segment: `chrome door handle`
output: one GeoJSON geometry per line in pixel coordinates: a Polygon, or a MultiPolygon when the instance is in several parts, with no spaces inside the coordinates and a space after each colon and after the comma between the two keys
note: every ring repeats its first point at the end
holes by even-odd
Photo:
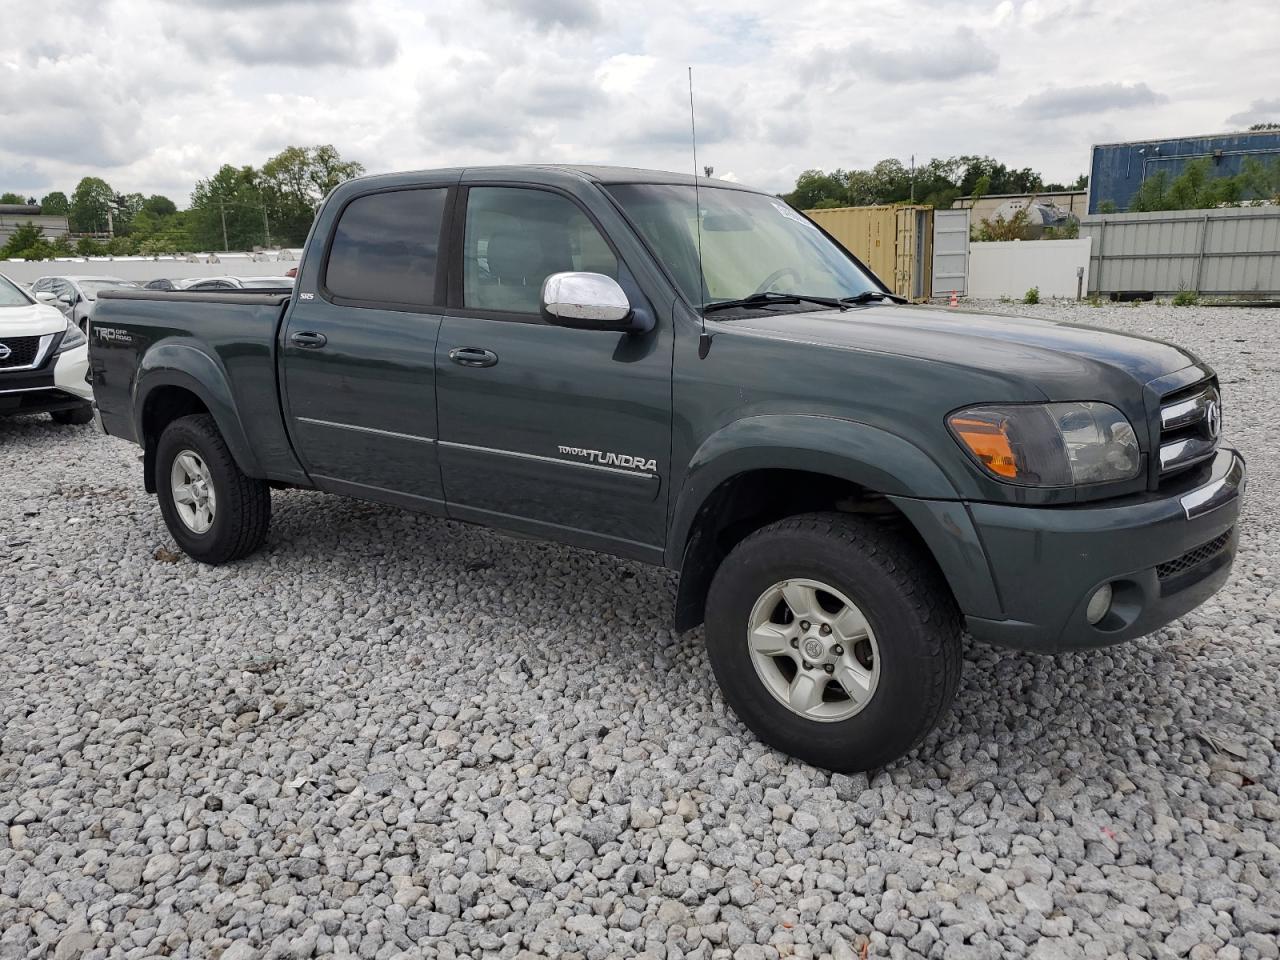
{"type": "Polygon", "coordinates": [[[474,367],[490,367],[498,363],[498,355],[489,349],[469,347],[459,347],[451,350],[448,355],[450,360],[460,365],[474,367]]]}
{"type": "Polygon", "coordinates": [[[324,334],[308,331],[299,331],[291,334],[290,339],[292,343],[300,347],[311,348],[316,348],[323,347],[327,342],[327,338],[324,334]]]}

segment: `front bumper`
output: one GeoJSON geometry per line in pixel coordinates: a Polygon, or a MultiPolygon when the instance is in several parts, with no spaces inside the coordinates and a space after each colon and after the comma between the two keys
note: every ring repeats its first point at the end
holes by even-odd
{"type": "Polygon", "coordinates": [[[1149,633],[1194,609],[1216,592],[1229,577],[1238,541],[1237,523],[1246,481],[1245,461],[1235,450],[1220,449],[1199,486],[1170,495],[1122,503],[1049,508],[973,503],[967,507],[983,544],[1005,618],[966,617],[968,629],[976,639],[1014,648],[1045,652],[1106,646],[1149,633]],[[1094,591],[1108,582],[1115,593],[1110,611],[1095,625],[1089,624],[1085,610],[1094,591]]]}
{"type": "Polygon", "coordinates": [[[42,365],[39,370],[8,373],[0,372],[0,416],[31,414],[73,409],[92,400],[92,388],[85,378],[88,370],[87,345],[68,350],[42,365]]]}

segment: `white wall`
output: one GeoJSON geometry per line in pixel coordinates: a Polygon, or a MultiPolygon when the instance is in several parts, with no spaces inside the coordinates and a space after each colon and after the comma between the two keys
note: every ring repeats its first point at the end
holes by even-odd
{"type": "Polygon", "coordinates": [[[107,276],[130,280],[147,281],[160,278],[181,279],[196,277],[231,276],[283,276],[288,269],[298,265],[301,250],[282,250],[277,254],[227,253],[195,255],[191,260],[171,257],[68,258],[49,261],[30,261],[0,260],[0,272],[16,282],[29,283],[42,276],[57,275],[80,276],[107,276]]]}
{"type": "Polygon", "coordinates": [[[1038,287],[1041,298],[1077,296],[1077,268],[1084,268],[1086,281],[1084,288],[1086,293],[1091,243],[1089,237],[1075,240],[1058,240],[975,242],[970,244],[967,296],[978,298],[1021,297],[1033,286],[1038,287]]]}

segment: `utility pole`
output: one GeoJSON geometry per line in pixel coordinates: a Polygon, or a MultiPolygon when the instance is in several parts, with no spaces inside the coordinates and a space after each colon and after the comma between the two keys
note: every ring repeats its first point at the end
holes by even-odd
{"type": "Polygon", "coordinates": [[[108,233],[110,238],[114,238],[113,215],[111,206],[109,203],[107,207],[108,233]]]}
{"type": "Polygon", "coordinates": [[[229,245],[227,235],[227,229],[225,215],[225,203],[220,198],[219,203],[221,217],[221,221],[224,243],[223,251],[225,252],[229,251],[229,245]]]}
{"type": "Polygon", "coordinates": [[[915,201],[914,192],[914,171],[915,167],[914,160],[914,154],[911,154],[910,159],[911,168],[910,177],[910,201],[913,205],[915,201]]]}
{"type": "Polygon", "coordinates": [[[268,216],[265,206],[261,207],[264,224],[265,240],[264,246],[269,248],[271,245],[271,239],[268,216]]]}

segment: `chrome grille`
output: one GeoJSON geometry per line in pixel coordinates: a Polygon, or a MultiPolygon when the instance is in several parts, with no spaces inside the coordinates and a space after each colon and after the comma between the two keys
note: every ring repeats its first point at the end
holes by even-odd
{"type": "Polygon", "coordinates": [[[15,368],[24,368],[33,365],[40,351],[40,336],[26,336],[6,337],[0,336],[0,369],[15,368]]]}
{"type": "Polygon", "coordinates": [[[1209,381],[1172,394],[1163,400],[1160,410],[1160,441],[1158,457],[1158,469],[1162,476],[1186,469],[1212,456],[1217,449],[1221,424],[1221,399],[1216,384],[1209,381]]]}

